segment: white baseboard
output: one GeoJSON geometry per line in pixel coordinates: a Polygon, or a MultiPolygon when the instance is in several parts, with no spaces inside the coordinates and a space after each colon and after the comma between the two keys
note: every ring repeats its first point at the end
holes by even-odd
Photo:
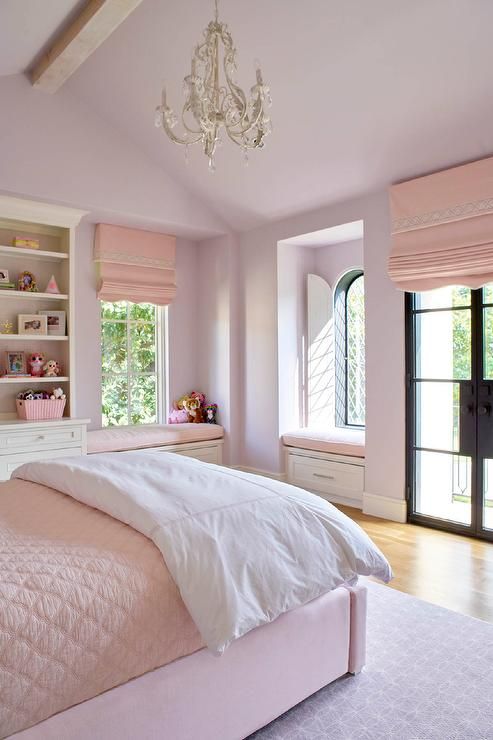
{"type": "Polygon", "coordinates": [[[230,466],[234,469],[253,474],[260,475],[277,480],[285,482],[286,480],[286,475],[282,474],[278,474],[271,472],[249,467],[239,465],[230,466]]]}
{"type": "Polygon", "coordinates": [[[398,522],[403,523],[407,522],[407,502],[403,499],[396,499],[389,497],[372,494],[363,492],[363,513],[373,516],[398,522]]]}

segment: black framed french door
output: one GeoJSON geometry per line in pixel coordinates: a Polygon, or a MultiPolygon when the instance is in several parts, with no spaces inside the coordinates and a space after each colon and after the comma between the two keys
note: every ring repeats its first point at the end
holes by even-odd
{"type": "Polygon", "coordinates": [[[452,286],[422,293],[406,294],[407,411],[407,484],[410,520],[449,530],[493,540],[493,284],[478,290],[452,286]]]}

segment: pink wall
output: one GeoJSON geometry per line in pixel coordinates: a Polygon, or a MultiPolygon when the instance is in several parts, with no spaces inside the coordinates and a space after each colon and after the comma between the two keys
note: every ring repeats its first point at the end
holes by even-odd
{"type": "Polygon", "coordinates": [[[198,330],[198,352],[197,361],[201,387],[211,401],[218,403],[219,409],[218,421],[227,429],[224,448],[224,462],[231,464],[238,463],[239,424],[241,409],[240,370],[241,363],[238,342],[239,305],[238,298],[238,243],[236,237],[227,235],[201,242],[197,250],[198,261],[196,290],[199,302],[197,330],[198,330]]]}
{"type": "Polygon", "coordinates": [[[34,89],[22,74],[0,78],[0,97],[3,113],[0,117],[0,191],[71,205],[90,211],[96,221],[138,226],[196,239],[223,233],[226,229],[224,223],[199,201],[173,180],[127,137],[64,88],[55,95],[48,95],[34,89]]]}
{"type": "Polygon", "coordinates": [[[332,289],[335,290],[337,283],[341,276],[349,270],[355,268],[363,268],[364,262],[364,245],[361,239],[333,244],[327,246],[314,249],[314,271],[328,282],[332,289]]]}
{"type": "Polygon", "coordinates": [[[305,387],[307,320],[307,274],[315,270],[315,250],[307,247],[280,243],[278,247],[278,330],[279,402],[279,434],[305,425],[305,387]]]}
{"type": "Polygon", "coordinates": [[[242,463],[246,466],[259,468],[276,473],[282,470],[278,437],[278,418],[277,277],[277,242],[290,237],[360,219],[364,220],[364,256],[366,303],[366,367],[367,393],[366,492],[399,500],[404,497],[405,479],[405,387],[403,294],[395,289],[387,276],[386,263],[389,248],[390,228],[387,195],[381,192],[280,221],[241,235],[241,266],[244,289],[244,340],[245,361],[244,418],[242,463]]]}

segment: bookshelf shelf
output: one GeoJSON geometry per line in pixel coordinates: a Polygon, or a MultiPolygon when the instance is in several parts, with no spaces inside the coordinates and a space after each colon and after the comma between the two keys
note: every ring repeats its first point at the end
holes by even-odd
{"type": "Polygon", "coordinates": [[[0,384],[27,384],[29,387],[33,385],[37,385],[40,383],[50,383],[54,385],[63,382],[69,382],[70,380],[69,376],[46,377],[40,377],[30,376],[32,377],[6,378],[4,377],[0,378],[0,384]]]}
{"type": "Polygon", "coordinates": [[[59,262],[70,259],[67,253],[54,251],[30,249],[29,248],[13,247],[4,245],[0,245],[0,256],[2,255],[6,257],[25,257],[31,260],[55,262],[59,262]]]}
{"type": "Polygon", "coordinates": [[[46,341],[67,342],[70,338],[67,336],[45,335],[27,334],[12,334],[0,333],[0,341],[10,342],[11,341],[36,342],[41,341],[46,341]]]}
{"type": "Polygon", "coordinates": [[[0,299],[4,298],[9,299],[18,298],[22,299],[43,300],[55,300],[64,301],[69,299],[68,294],[61,294],[37,292],[23,291],[4,289],[0,289],[0,299]]]}

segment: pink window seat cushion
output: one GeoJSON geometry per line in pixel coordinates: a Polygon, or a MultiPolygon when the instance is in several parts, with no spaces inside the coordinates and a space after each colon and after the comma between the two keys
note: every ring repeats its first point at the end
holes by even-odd
{"type": "Polygon", "coordinates": [[[208,424],[184,423],[182,424],[148,425],[136,426],[121,426],[91,431],[87,435],[88,454],[95,453],[132,450],[187,443],[207,441],[224,438],[224,429],[221,425],[208,424]]]}
{"type": "Polygon", "coordinates": [[[286,433],[282,437],[283,443],[287,446],[321,452],[345,455],[364,458],[365,456],[365,430],[334,427],[328,430],[320,430],[305,428],[286,433]]]}

